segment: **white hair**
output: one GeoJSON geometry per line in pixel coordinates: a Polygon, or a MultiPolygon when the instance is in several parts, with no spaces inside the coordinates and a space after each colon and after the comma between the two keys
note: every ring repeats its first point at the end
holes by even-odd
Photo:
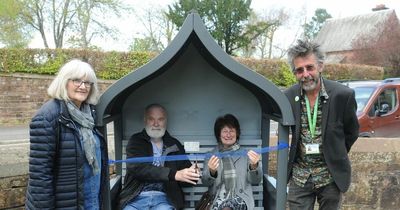
{"type": "Polygon", "coordinates": [[[73,59],[62,66],[59,71],[57,75],[52,82],[49,87],[47,91],[48,95],[53,98],[66,101],[71,100],[68,96],[67,90],[67,86],[68,80],[73,79],[77,79],[81,78],[86,77],[89,82],[93,82],[93,85],[91,86],[89,94],[86,103],[92,104],[96,104],[98,99],[99,92],[97,82],[97,78],[93,69],[88,63],[82,61],[77,59],[73,59]]]}

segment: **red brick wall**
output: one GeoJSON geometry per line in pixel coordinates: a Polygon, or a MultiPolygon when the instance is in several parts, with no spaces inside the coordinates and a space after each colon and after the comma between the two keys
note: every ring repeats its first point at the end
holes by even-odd
{"type": "MultiPolygon", "coordinates": [[[[47,93],[47,89],[54,77],[53,76],[49,76],[26,74],[0,74],[0,124],[3,125],[28,124],[35,113],[41,106],[45,102],[49,99],[47,93]]],[[[102,92],[115,81],[109,81],[99,80],[99,87],[102,92]]]]}

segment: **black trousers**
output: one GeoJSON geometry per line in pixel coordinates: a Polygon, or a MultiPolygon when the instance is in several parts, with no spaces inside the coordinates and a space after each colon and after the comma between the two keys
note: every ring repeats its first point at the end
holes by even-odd
{"type": "Polygon", "coordinates": [[[303,188],[293,183],[293,181],[290,181],[289,186],[289,193],[288,197],[289,207],[290,210],[314,210],[315,201],[317,199],[319,206],[319,210],[336,210],[340,209],[342,201],[342,194],[334,182],[331,183],[323,187],[315,188],[314,183],[309,180],[308,180],[303,188]]]}

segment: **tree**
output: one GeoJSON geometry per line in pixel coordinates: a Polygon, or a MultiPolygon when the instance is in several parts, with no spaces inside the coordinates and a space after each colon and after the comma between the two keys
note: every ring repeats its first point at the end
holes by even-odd
{"type": "Polygon", "coordinates": [[[146,38],[134,38],[134,43],[129,46],[129,50],[132,51],[146,52],[153,51],[157,51],[153,49],[155,48],[154,47],[152,38],[148,37],[144,37],[146,38]]]}
{"type": "Polygon", "coordinates": [[[43,0],[18,0],[24,7],[22,8],[21,17],[26,24],[30,25],[33,29],[38,31],[41,35],[45,48],[49,48],[48,41],[46,35],[47,30],[46,26],[51,29],[53,35],[53,39],[56,48],[62,48],[63,44],[64,36],[68,27],[70,24],[75,12],[70,8],[71,4],[71,0],[53,0],[49,1],[43,0]]]}
{"type": "Polygon", "coordinates": [[[105,20],[100,17],[105,17],[109,18],[113,15],[120,18],[122,12],[130,12],[130,9],[123,4],[120,0],[74,0],[74,7],[76,11],[76,18],[74,18],[72,25],[73,25],[72,30],[78,34],[69,38],[68,42],[78,47],[83,48],[89,48],[92,40],[95,36],[102,37],[109,36],[115,39],[115,36],[118,32],[117,28],[104,24],[105,20]]]}
{"type": "Polygon", "coordinates": [[[383,22],[384,27],[381,27],[382,23],[381,23],[373,28],[380,29],[382,30],[377,33],[369,33],[361,36],[352,42],[352,47],[354,51],[353,55],[350,60],[352,62],[362,64],[380,66],[384,67],[392,76],[400,76],[400,25],[399,21],[394,13],[384,24],[383,22]]]}
{"type": "Polygon", "coordinates": [[[327,19],[332,18],[332,16],[324,9],[319,8],[317,9],[316,9],[311,21],[303,25],[304,31],[304,36],[309,39],[311,40],[316,37],[316,36],[327,19]]]}
{"type": "Polygon", "coordinates": [[[145,38],[134,38],[134,43],[130,46],[130,50],[137,51],[147,51],[160,52],[165,49],[167,45],[171,42],[173,37],[175,34],[175,26],[170,19],[168,19],[166,12],[164,9],[154,7],[152,4],[151,6],[145,9],[143,14],[139,14],[137,17],[145,30],[140,34],[145,38]]]}
{"type": "Polygon", "coordinates": [[[188,14],[193,11],[196,11],[203,20],[203,21],[208,20],[204,18],[205,16],[205,9],[203,8],[205,4],[201,2],[206,2],[203,0],[180,0],[170,5],[168,5],[168,9],[167,16],[175,25],[177,28],[179,30],[188,14]]]}
{"type": "Polygon", "coordinates": [[[10,0],[1,0],[0,3],[0,42],[9,48],[23,48],[27,46],[31,38],[29,31],[25,24],[21,20],[18,16],[21,10],[22,6],[18,1],[10,0]]]}
{"type": "Polygon", "coordinates": [[[249,25],[258,29],[259,35],[254,38],[249,46],[259,53],[260,58],[266,58],[272,59],[272,53],[273,49],[275,50],[279,47],[274,44],[274,36],[279,27],[283,25],[289,18],[289,14],[282,8],[280,9],[270,9],[269,11],[265,11],[260,14],[255,14],[251,16],[249,25]]]}
{"type": "Polygon", "coordinates": [[[107,13],[117,14],[118,17],[120,11],[124,8],[121,0],[16,0],[22,7],[19,16],[24,23],[28,25],[34,30],[40,33],[45,48],[49,48],[49,41],[47,35],[51,33],[55,48],[62,48],[68,37],[72,43],[80,47],[87,48],[90,44],[90,42],[94,36],[112,35],[116,32],[112,28],[103,23],[103,19],[100,17],[109,16],[107,13]]]}
{"type": "Polygon", "coordinates": [[[168,6],[169,10],[167,15],[178,28],[181,26],[185,18],[193,9],[196,10],[205,23],[206,27],[219,45],[229,54],[233,54],[235,50],[247,46],[258,32],[251,30],[246,30],[246,22],[250,16],[251,8],[250,9],[251,0],[180,0],[172,5],[168,6]]]}

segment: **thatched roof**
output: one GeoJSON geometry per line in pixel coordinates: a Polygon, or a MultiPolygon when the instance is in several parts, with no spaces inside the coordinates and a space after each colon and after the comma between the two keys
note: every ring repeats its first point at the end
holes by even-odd
{"type": "Polygon", "coordinates": [[[390,9],[388,10],[383,10],[361,15],[354,16],[350,17],[340,18],[336,18],[328,19],[323,26],[314,41],[321,44],[321,49],[326,52],[330,52],[345,51],[352,50],[352,42],[358,38],[363,35],[367,35],[373,37],[379,37],[382,31],[387,20],[391,17],[397,18],[394,9],[390,9]]]}

